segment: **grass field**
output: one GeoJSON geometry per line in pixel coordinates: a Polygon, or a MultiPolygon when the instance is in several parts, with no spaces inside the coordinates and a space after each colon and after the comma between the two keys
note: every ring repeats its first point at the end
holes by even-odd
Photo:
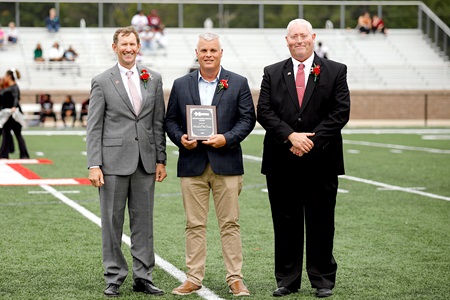
{"type": "MultiPolygon", "coordinates": [[[[344,133],[346,176],[341,176],[336,211],[335,257],[339,265],[335,293],[331,299],[431,299],[449,299],[450,261],[450,129],[417,129],[369,131],[346,129],[344,133]]],[[[50,186],[46,184],[31,186],[1,186],[2,174],[0,176],[0,299],[104,299],[101,254],[101,230],[97,224],[99,213],[98,193],[95,188],[85,185],[50,186]],[[76,207],[87,210],[83,216],[76,207]]],[[[260,161],[263,136],[256,131],[244,141],[245,166],[244,189],[240,197],[245,281],[252,294],[251,299],[274,299],[271,295],[276,286],[273,274],[273,237],[272,224],[264,177],[260,173],[260,161]]],[[[169,292],[179,284],[179,270],[184,271],[184,215],[176,169],[177,149],[169,143],[167,148],[168,158],[168,178],[162,183],[157,184],[155,210],[155,249],[165,267],[174,265],[175,277],[160,266],[155,267],[154,283],[167,292],[159,299],[181,299],[169,292]]],[[[81,178],[87,176],[84,134],[76,131],[54,129],[52,136],[37,128],[28,130],[25,138],[32,158],[47,158],[53,163],[22,165],[42,178],[81,178]]],[[[226,286],[217,225],[212,208],[208,228],[208,246],[207,271],[204,286],[212,292],[203,294],[206,299],[233,299],[226,286]]],[[[130,275],[121,288],[121,299],[146,299],[150,296],[131,292],[132,282],[130,275]]],[[[284,299],[316,299],[305,274],[301,291],[284,299]]],[[[130,262],[129,246],[124,243],[123,248],[130,262]]],[[[182,299],[203,299],[195,293],[182,299]]],[[[130,234],[126,224],[125,234],[130,234]]],[[[17,152],[10,158],[18,158],[17,152]]]]}

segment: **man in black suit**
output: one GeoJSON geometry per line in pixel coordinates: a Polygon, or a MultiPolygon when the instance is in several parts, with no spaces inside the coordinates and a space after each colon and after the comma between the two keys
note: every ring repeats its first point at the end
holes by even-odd
{"type": "Polygon", "coordinates": [[[318,57],[314,52],[315,34],[310,23],[302,19],[297,19],[290,22],[287,28],[286,42],[291,54],[291,58],[265,67],[257,109],[257,121],[266,129],[262,165],[262,172],[266,177],[267,186],[273,221],[275,240],[275,274],[278,288],[274,291],[273,296],[284,296],[299,290],[301,283],[303,258],[304,226],[306,226],[306,266],[309,279],[317,297],[327,297],[332,295],[332,290],[335,284],[337,265],[333,256],[334,212],[338,187],[338,175],[344,174],[343,150],[341,130],[349,120],[350,98],[346,77],[347,70],[345,65],[318,57]]]}
{"type": "Polygon", "coordinates": [[[186,253],[187,279],[183,284],[172,291],[173,294],[186,295],[193,293],[200,289],[205,275],[206,249],[206,228],[210,193],[212,193],[220,230],[224,263],[227,271],[226,280],[231,292],[236,296],[245,296],[250,294],[242,280],[243,276],[241,272],[243,260],[240,234],[238,197],[242,189],[243,161],[241,143],[253,129],[256,121],[254,106],[247,79],[237,74],[224,69],[220,64],[223,51],[218,34],[206,33],[199,36],[196,52],[200,68],[176,80],[173,85],[169,99],[165,122],[165,128],[169,138],[179,149],[179,153],[177,175],[180,179],[186,218],[186,253]],[[187,134],[186,105],[202,105],[215,106],[217,118],[217,134],[212,134],[205,140],[189,139],[187,134]]]}

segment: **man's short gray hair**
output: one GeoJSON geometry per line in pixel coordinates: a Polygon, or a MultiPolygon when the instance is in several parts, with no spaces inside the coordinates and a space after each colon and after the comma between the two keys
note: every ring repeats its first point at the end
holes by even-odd
{"type": "Polygon", "coordinates": [[[310,34],[313,34],[313,28],[311,24],[311,23],[304,19],[295,19],[291,21],[290,21],[287,27],[287,34],[289,34],[289,29],[290,31],[291,26],[295,24],[300,25],[306,26],[310,34]]]}
{"type": "Polygon", "coordinates": [[[212,41],[217,39],[219,42],[220,48],[223,48],[221,47],[220,36],[218,34],[211,32],[206,32],[199,35],[199,39],[202,39],[208,41],[212,41]]]}

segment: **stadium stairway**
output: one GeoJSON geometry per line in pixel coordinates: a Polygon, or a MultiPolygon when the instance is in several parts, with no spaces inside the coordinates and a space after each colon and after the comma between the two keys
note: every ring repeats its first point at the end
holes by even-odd
{"type": "MultiPolygon", "coordinates": [[[[362,36],[354,30],[328,29],[317,29],[316,41],[320,41],[329,48],[329,58],[344,63],[348,66],[348,81],[351,90],[442,90],[450,90],[450,62],[439,54],[427,41],[419,30],[409,29],[390,29],[388,35],[372,35],[362,36]]],[[[7,68],[13,67],[21,71],[22,77],[20,83],[22,91],[46,91],[50,92],[54,90],[89,91],[91,78],[114,64],[116,59],[111,47],[114,28],[63,28],[57,33],[49,33],[43,28],[29,28],[21,27],[20,32],[20,42],[16,45],[5,45],[0,52],[0,72],[5,72],[7,68]],[[50,63],[40,64],[33,61],[33,51],[38,41],[43,46],[45,56],[54,42],[59,42],[61,47],[66,48],[71,44],[80,55],[75,63],[50,63]]],[[[286,33],[285,29],[215,29],[222,37],[222,44],[224,51],[222,62],[223,67],[241,74],[247,77],[251,88],[259,91],[264,66],[288,58],[289,54],[284,37],[286,33]]],[[[160,49],[141,55],[142,63],[163,75],[164,86],[165,90],[170,90],[174,80],[188,72],[195,62],[195,50],[198,34],[205,30],[201,28],[166,28],[168,43],[167,49],[160,49]]]]}

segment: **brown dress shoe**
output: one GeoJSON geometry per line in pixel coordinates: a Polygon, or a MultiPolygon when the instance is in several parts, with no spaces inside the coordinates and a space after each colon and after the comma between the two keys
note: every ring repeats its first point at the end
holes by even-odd
{"type": "Polygon", "coordinates": [[[187,280],[183,283],[183,284],[176,288],[172,290],[172,294],[179,295],[188,295],[193,293],[201,289],[201,286],[199,286],[187,280]]]}
{"type": "Polygon", "coordinates": [[[247,288],[244,284],[242,280],[239,280],[234,282],[228,287],[230,287],[230,291],[229,292],[233,294],[235,296],[249,296],[250,294],[249,290],[247,288]]]}

